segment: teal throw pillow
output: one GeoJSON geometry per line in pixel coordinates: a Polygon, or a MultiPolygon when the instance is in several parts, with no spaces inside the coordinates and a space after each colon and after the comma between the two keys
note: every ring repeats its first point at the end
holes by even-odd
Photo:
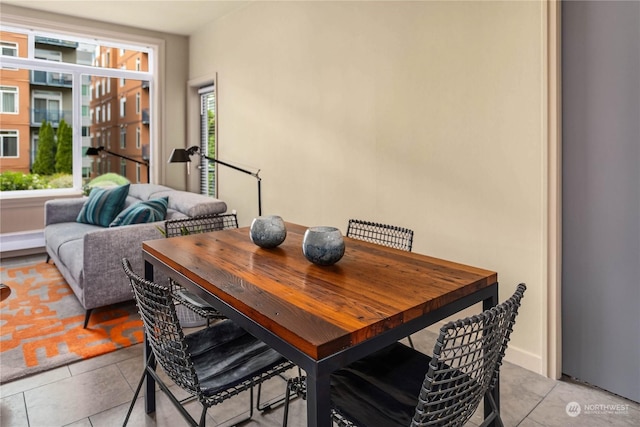
{"type": "Polygon", "coordinates": [[[109,225],[122,209],[129,191],[129,184],[111,188],[102,188],[96,187],[92,189],[88,199],[84,204],[77,218],[77,222],[108,227],[109,225]]]}
{"type": "Polygon", "coordinates": [[[164,198],[153,199],[146,201],[135,203],[124,210],[111,222],[110,227],[114,227],[131,224],[148,223],[165,220],[168,204],[168,197],[162,197],[164,198]]]}

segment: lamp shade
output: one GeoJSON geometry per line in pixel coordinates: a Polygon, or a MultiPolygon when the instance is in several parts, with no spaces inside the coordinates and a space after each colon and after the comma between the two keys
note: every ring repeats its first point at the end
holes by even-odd
{"type": "Polygon", "coordinates": [[[99,155],[100,151],[104,151],[104,147],[88,147],[85,154],[88,156],[95,156],[99,155]]]}
{"type": "Polygon", "coordinates": [[[190,153],[185,149],[175,148],[172,152],[168,161],[170,163],[175,163],[190,162],[190,153]]]}

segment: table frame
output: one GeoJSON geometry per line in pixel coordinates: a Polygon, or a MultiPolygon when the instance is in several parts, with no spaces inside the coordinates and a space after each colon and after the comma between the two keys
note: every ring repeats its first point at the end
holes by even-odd
{"type": "MultiPolygon", "coordinates": [[[[199,295],[221,312],[257,338],[263,341],[304,370],[307,375],[307,425],[311,427],[331,427],[330,384],[330,373],[354,361],[385,347],[473,305],[482,302],[484,311],[498,304],[498,286],[497,282],[421,316],[379,334],[374,337],[318,360],[309,356],[232,306],[204,291],[200,286],[144,249],[143,256],[145,263],[145,279],[153,281],[154,270],[164,273],[186,288],[199,295]]],[[[147,375],[145,391],[145,409],[147,413],[155,412],[155,381],[147,375]]],[[[500,408],[499,378],[492,393],[497,409],[500,408]]],[[[489,403],[485,398],[484,407],[485,418],[493,411],[489,403]]],[[[145,361],[150,351],[145,338],[145,350],[144,355],[145,361]]]]}

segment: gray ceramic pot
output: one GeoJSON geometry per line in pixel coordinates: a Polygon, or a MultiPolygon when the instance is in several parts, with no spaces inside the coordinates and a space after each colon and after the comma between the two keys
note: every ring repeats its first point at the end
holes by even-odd
{"type": "Polygon", "coordinates": [[[287,234],[285,224],[282,218],[276,215],[271,215],[267,216],[262,216],[254,218],[250,227],[250,237],[253,243],[263,248],[274,248],[281,244],[285,239],[287,234]]]}
{"type": "Polygon", "coordinates": [[[345,245],[342,233],[336,227],[319,226],[307,229],[304,235],[302,247],[303,253],[306,258],[314,264],[326,266],[334,264],[340,260],[343,256],[345,251],[345,245]]]}

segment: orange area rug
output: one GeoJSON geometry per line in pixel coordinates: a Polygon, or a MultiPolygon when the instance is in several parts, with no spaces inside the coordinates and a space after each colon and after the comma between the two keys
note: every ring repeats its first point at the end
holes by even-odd
{"type": "Polygon", "coordinates": [[[11,287],[11,296],[0,303],[0,384],[73,362],[97,356],[142,342],[143,338],[143,327],[134,301],[93,309],[87,329],[83,328],[85,311],[55,266],[42,261],[9,268],[0,267],[1,282],[11,287]]]}

